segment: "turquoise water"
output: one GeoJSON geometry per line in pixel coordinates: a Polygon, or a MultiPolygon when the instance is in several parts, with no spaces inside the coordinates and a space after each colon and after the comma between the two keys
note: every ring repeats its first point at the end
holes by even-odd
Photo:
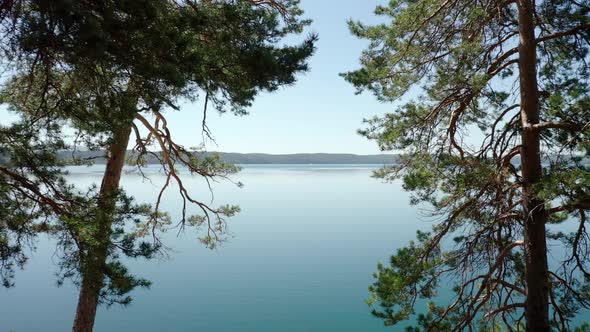
{"type": "MultiPolygon", "coordinates": [[[[215,204],[235,203],[241,206],[242,212],[230,221],[231,239],[213,252],[202,247],[190,231],[178,237],[175,231],[165,235],[166,243],[174,250],[168,260],[128,262],[132,272],[151,280],[154,284],[150,290],[141,290],[133,292],[134,302],[128,307],[101,308],[98,314],[95,332],[116,331],[206,331],[210,332],[269,331],[380,331],[397,330],[384,328],[381,321],[372,317],[364,301],[377,262],[386,260],[393,251],[413,238],[416,230],[430,228],[431,222],[408,204],[408,195],[402,191],[399,184],[385,184],[369,177],[374,166],[309,166],[282,165],[278,166],[248,166],[234,178],[246,185],[241,189],[227,183],[214,184],[215,204]]],[[[17,274],[16,288],[0,290],[0,331],[69,331],[74,313],[77,294],[75,287],[67,284],[59,288],[55,285],[54,248],[50,240],[41,239],[36,252],[24,271],[17,274]]],[[[157,168],[151,167],[147,170],[152,182],[145,181],[141,176],[131,173],[124,175],[123,187],[140,201],[153,202],[159,185],[163,179],[157,168]]],[[[101,167],[72,169],[71,180],[81,187],[100,181],[101,167]]],[[[212,198],[200,180],[192,179],[186,183],[206,201],[212,198]]],[[[164,206],[178,219],[179,199],[172,193],[165,197],[164,206]]]]}
{"type": "MultiPolygon", "coordinates": [[[[126,308],[116,306],[101,309],[97,316],[96,331],[379,331],[386,330],[380,321],[372,317],[364,301],[377,261],[386,259],[393,249],[404,244],[421,224],[416,218],[416,211],[408,207],[408,197],[395,185],[388,185],[369,177],[374,166],[248,166],[234,178],[246,185],[241,189],[227,183],[214,184],[215,204],[234,203],[241,205],[242,212],[230,220],[231,239],[215,251],[203,248],[190,231],[178,237],[175,232],[166,235],[167,242],[174,250],[169,261],[130,261],[132,271],[153,281],[152,289],[135,291],[133,304],[126,308]]],[[[0,290],[0,331],[69,331],[75,309],[76,289],[69,284],[59,288],[55,286],[54,252],[50,242],[42,239],[35,254],[24,271],[17,275],[15,289],[0,290]]],[[[141,201],[153,202],[162,178],[154,167],[150,172],[151,184],[136,174],[127,174],[123,180],[123,187],[141,201]]],[[[100,180],[101,167],[72,169],[71,180],[83,187],[100,180]]],[[[166,197],[165,207],[172,212],[180,208],[178,197],[172,193],[166,197]]],[[[200,198],[210,200],[209,193],[198,179],[188,181],[192,188],[203,193],[200,198]]]]}

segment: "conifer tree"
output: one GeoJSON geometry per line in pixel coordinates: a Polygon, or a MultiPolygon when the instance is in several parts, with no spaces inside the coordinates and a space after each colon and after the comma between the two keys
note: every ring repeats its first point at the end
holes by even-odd
{"type": "MultiPolygon", "coordinates": [[[[209,181],[226,178],[239,169],[215,157],[205,157],[177,143],[166,119],[166,112],[179,111],[178,101],[199,98],[218,111],[244,115],[259,91],[272,91],[295,82],[296,74],[307,70],[306,60],[313,54],[315,36],[310,36],[297,45],[282,45],[283,37],[300,33],[310,21],[302,19],[297,0],[179,1],[171,0],[96,1],[11,0],[2,2],[0,9],[3,63],[12,76],[3,83],[0,102],[21,117],[17,123],[3,126],[0,131],[0,208],[3,213],[0,222],[0,272],[6,286],[11,284],[14,269],[26,261],[25,240],[33,240],[41,231],[50,234],[57,242],[60,255],[60,281],[71,279],[81,287],[73,331],[92,331],[98,304],[130,303],[129,292],[139,286],[150,286],[148,281],[132,275],[121,261],[121,256],[151,258],[163,250],[157,231],[173,226],[203,228],[202,243],[211,247],[224,237],[226,219],[240,210],[235,206],[213,207],[197,199],[194,190],[184,185],[181,167],[209,181]],[[102,183],[83,192],[67,182],[63,159],[56,157],[58,152],[81,147],[106,152],[106,164],[102,183]],[[121,190],[119,184],[124,164],[131,163],[140,170],[148,157],[158,160],[164,172],[165,182],[153,204],[139,204],[121,190]],[[178,190],[181,220],[173,220],[159,207],[164,192],[174,187],[178,190]],[[188,215],[189,205],[196,206],[201,213],[188,215]],[[131,142],[134,147],[131,155],[126,154],[131,142]],[[72,140],[64,133],[75,132],[72,140]]],[[[74,156],[72,163],[93,163],[74,156]]],[[[209,133],[204,121],[201,129],[209,133]]]]}
{"type": "Polygon", "coordinates": [[[385,23],[370,26],[359,22],[349,22],[353,34],[370,42],[361,59],[361,68],[343,75],[360,91],[369,90],[384,102],[395,102],[395,112],[368,120],[362,134],[377,141],[382,150],[403,152],[400,165],[383,169],[375,175],[389,180],[402,179],[404,188],[412,193],[412,203],[430,206],[437,221],[431,232],[420,232],[416,241],[398,251],[387,265],[379,265],[371,290],[374,313],[389,326],[418,315],[416,330],[441,331],[486,330],[567,331],[575,314],[590,307],[590,239],[586,226],[590,203],[590,103],[589,84],[590,2],[583,0],[534,1],[530,0],[422,0],[418,1],[392,0],[375,10],[385,23]],[[454,284],[454,294],[450,303],[437,301],[437,290],[454,284]],[[428,310],[417,312],[416,306],[429,301],[428,310]]]}

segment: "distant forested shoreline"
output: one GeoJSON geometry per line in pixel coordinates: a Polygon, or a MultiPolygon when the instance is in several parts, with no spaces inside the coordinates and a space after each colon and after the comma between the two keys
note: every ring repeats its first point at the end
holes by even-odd
{"type": "MultiPolygon", "coordinates": [[[[234,164],[385,164],[396,164],[399,159],[399,155],[393,154],[360,155],[352,154],[320,153],[275,154],[255,153],[238,153],[216,152],[199,152],[195,153],[197,157],[206,157],[217,153],[223,161],[234,164]]],[[[97,164],[106,164],[105,151],[63,151],[59,153],[59,158],[66,161],[83,160],[91,160],[97,164]]],[[[152,155],[147,155],[145,160],[146,164],[160,164],[156,157],[152,155]]],[[[133,151],[127,151],[131,159],[134,154],[133,151]]]]}

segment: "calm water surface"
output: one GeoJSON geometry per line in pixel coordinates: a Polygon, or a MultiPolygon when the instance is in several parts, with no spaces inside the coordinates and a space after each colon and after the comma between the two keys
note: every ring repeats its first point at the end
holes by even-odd
{"type": "MultiPolygon", "coordinates": [[[[408,205],[408,194],[402,191],[399,184],[385,184],[369,177],[375,166],[281,166],[247,166],[234,179],[246,185],[241,189],[227,183],[214,184],[214,205],[233,203],[240,205],[243,212],[230,220],[232,238],[215,251],[204,249],[190,230],[178,238],[175,231],[165,235],[166,243],[173,248],[170,259],[157,261],[132,261],[128,264],[132,272],[154,282],[150,290],[138,290],[133,293],[134,302],[126,308],[116,306],[99,309],[95,332],[124,331],[132,332],[165,331],[252,332],[277,331],[391,331],[371,315],[365,302],[377,261],[386,261],[390,254],[413,238],[416,230],[430,228],[430,222],[415,208],[408,205]]],[[[25,270],[17,274],[16,287],[8,290],[0,289],[0,332],[51,331],[70,331],[78,292],[71,284],[56,288],[54,246],[50,240],[42,239],[25,270]]],[[[134,173],[125,174],[123,187],[141,202],[153,202],[163,178],[156,167],[149,167],[151,182],[134,173]]],[[[71,180],[81,187],[100,182],[102,168],[96,167],[72,169],[71,180]]],[[[180,201],[172,192],[165,199],[164,205],[178,221],[180,201]]],[[[212,198],[201,181],[195,178],[186,182],[195,192],[201,192],[200,198],[208,201],[212,198]]]]}

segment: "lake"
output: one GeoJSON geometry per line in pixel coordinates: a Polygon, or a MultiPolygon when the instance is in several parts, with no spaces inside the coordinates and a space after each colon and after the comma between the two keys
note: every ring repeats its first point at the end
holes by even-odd
{"type": "MultiPolygon", "coordinates": [[[[409,195],[402,191],[399,183],[386,184],[369,176],[379,166],[365,165],[261,165],[247,166],[232,179],[246,184],[242,189],[228,183],[214,183],[214,206],[229,203],[241,205],[242,212],[228,221],[232,237],[214,251],[204,248],[190,230],[179,236],[173,231],[163,237],[173,250],[170,259],[154,261],[131,261],[128,265],[132,272],[153,281],[151,289],[133,291],[134,302],[129,306],[100,307],[95,327],[97,332],[118,331],[206,331],[210,332],[267,331],[387,331],[400,329],[383,327],[382,322],[371,316],[365,301],[377,262],[387,260],[390,254],[413,238],[417,229],[429,229],[432,223],[415,207],[409,206],[409,195]]],[[[77,298],[77,289],[69,284],[56,288],[54,247],[51,240],[41,239],[36,252],[24,270],[16,274],[16,288],[0,289],[0,332],[50,331],[70,331],[77,298]]],[[[147,168],[151,183],[135,173],[127,173],[122,180],[124,189],[142,202],[153,202],[163,178],[154,165],[147,168]]],[[[88,168],[72,168],[71,180],[82,188],[101,181],[102,169],[99,165],[88,168]]],[[[180,199],[171,191],[165,198],[163,207],[170,211],[175,221],[179,219],[180,199]]],[[[188,186],[206,200],[211,198],[208,190],[199,178],[187,180],[188,186]]]]}

